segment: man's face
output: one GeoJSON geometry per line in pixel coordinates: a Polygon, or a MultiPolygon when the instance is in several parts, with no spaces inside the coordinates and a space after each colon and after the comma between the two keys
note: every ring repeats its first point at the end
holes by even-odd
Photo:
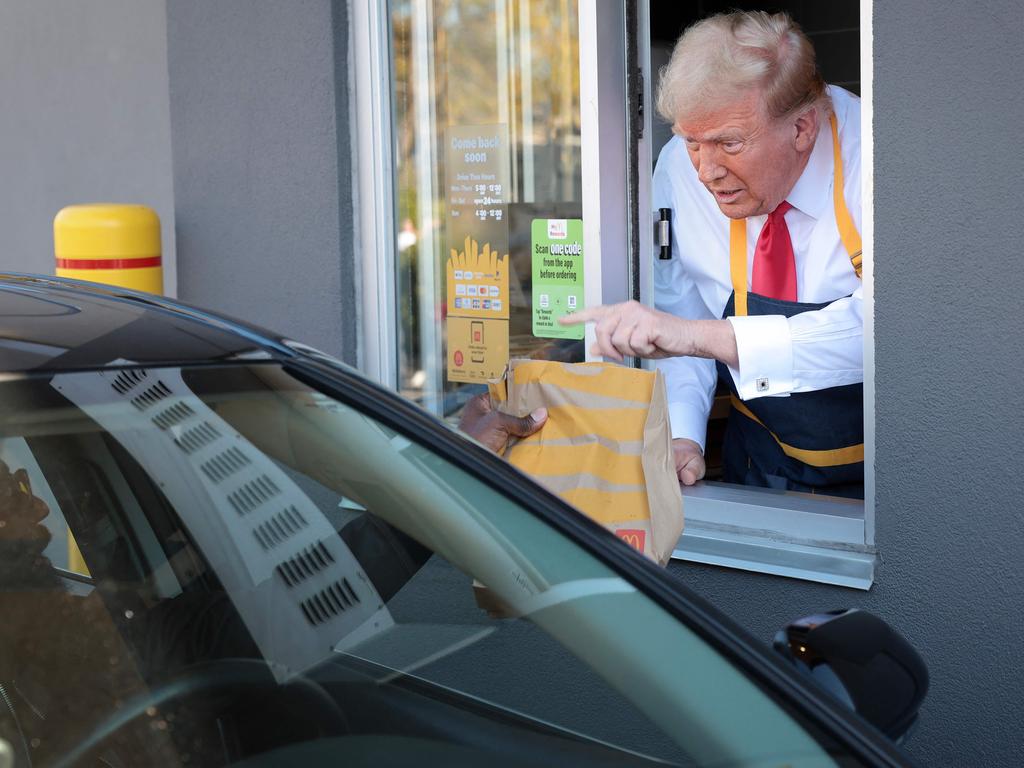
{"type": "Polygon", "coordinates": [[[688,153],[701,181],[713,196],[724,214],[732,219],[768,214],[785,199],[802,172],[817,134],[817,118],[813,110],[798,117],[772,118],[765,110],[760,92],[751,91],[723,107],[710,110],[700,116],[680,118],[673,127],[674,132],[684,140],[688,153]]]}

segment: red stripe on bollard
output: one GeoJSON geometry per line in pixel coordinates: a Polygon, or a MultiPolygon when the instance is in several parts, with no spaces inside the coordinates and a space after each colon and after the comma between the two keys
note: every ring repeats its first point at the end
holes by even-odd
{"type": "Polygon", "coordinates": [[[56,263],[57,267],[61,269],[103,270],[160,267],[163,261],[160,256],[125,259],[69,259],[57,258],[56,263]]]}

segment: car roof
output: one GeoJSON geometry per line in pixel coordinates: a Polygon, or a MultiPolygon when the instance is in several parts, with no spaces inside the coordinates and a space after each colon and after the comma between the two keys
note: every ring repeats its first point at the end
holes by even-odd
{"type": "Polygon", "coordinates": [[[295,353],[278,335],[162,297],[94,283],[42,276],[0,272],[0,373],[83,370],[130,365],[164,365],[223,362],[227,360],[293,357],[295,353]]]}

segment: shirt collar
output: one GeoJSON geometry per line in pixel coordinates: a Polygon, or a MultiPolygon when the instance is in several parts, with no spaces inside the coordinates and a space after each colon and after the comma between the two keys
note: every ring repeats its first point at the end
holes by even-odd
{"type": "Polygon", "coordinates": [[[830,199],[828,192],[831,187],[833,166],[832,135],[829,124],[826,119],[822,125],[805,168],[790,192],[785,198],[792,206],[815,219],[819,218],[825,205],[830,199]]]}

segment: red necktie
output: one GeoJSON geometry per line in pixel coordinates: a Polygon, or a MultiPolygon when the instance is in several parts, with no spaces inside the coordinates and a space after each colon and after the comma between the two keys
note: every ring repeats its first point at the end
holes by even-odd
{"type": "Polygon", "coordinates": [[[793,206],[784,200],[776,209],[769,214],[756,243],[754,255],[751,291],[770,298],[793,302],[797,301],[797,286],[795,260],[789,230],[783,215],[793,206]]]}

